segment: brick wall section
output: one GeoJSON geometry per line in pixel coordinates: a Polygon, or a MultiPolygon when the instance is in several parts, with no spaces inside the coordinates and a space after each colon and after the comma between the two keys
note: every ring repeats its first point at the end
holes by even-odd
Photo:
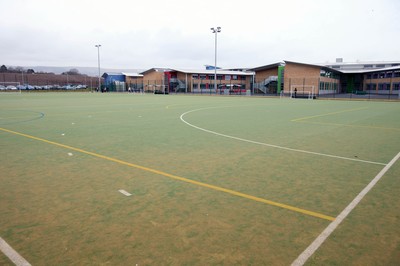
{"type": "Polygon", "coordinates": [[[294,63],[286,62],[285,68],[284,79],[284,92],[289,93],[292,85],[299,85],[314,86],[314,93],[318,93],[320,73],[320,67],[294,63]]]}
{"type": "MultiPolygon", "coordinates": [[[[287,62],[286,63],[285,67],[284,80],[284,89],[285,93],[289,93],[291,86],[297,85],[302,89],[304,84],[304,86],[314,86],[314,94],[319,95],[319,86],[320,82],[336,83],[339,87],[340,80],[326,77],[321,77],[320,73],[321,71],[321,67],[317,66],[287,62]]],[[[305,89],[309,90],[310,88],[305,89]]]]}
{"type": "Polygon", "coordinates": [[[21,84],[28,84],[33,86],[38,85],[38,86],[51,85],[59,85],[61,86],[69,84],[72,85],[86,85],[89,87],[98,87],[98,77],[91,77],[83,75],[68,75],[50,74],[28,74],[24,73],[22,76],[22,73],[0,73],[0,85],[2,81],[3,82],[18,82],[21,84]]]}
{"type": "Polygon", "coordinates": [[[275,68],[271,69],[264,70],[258,71],[257,71],[255,75],[256,83],[262,82],[266,79],[271,76],[278,76],[278,67],[275,68]]]}
{"type": "Polygon", "coordinates": [[[157,71],[153,69],[154,70],[147,71],[149,72],[143,74],[143,82],[144,90],[147,91],[161,90],[162,88],[161,86],[164,80],[164,72],[162,71],[157,71]]]}
{"type": "Polygon", "coordinates": [[[141,83],[139,84],[143,83],[143,77],[132,77],[126,76],[126,83],[129,84],[134,84],[139,83],[137,84],[141,83]]]}

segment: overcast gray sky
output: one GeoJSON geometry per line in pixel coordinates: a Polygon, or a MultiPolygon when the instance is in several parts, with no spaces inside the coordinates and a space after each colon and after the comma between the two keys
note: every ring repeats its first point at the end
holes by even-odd
{"type": "Polygon", "coordinates": [[[222,27],[222,31],[218,36],[218,65],[222,67],[255,67],[274,63],[285,60],[313,63],[333,62],[337,57],[342,57],[346,61],[382,61],[400,60],[400,0],[336,0],[332,1],[312,0],[205,0],[198,1],[184,0],[96,0],[0,0],[0,64],[19,66],[97,66],[97,49],[93,46],[100,43],[101,67],[114,68],[147,69],[153,67],[194,68],[203,68],[205,64],[214,65],[214,36],[209,28],[218,26],[222,27]]]}

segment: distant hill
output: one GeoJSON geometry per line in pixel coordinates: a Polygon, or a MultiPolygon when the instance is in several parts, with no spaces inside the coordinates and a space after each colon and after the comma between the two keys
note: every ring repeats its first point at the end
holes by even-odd
{"type": "MultiPolygon", "coordinates": [[[[96,67],[82,67],[68,66],[64,67],[44,66],[22,66],[22,68],[27,69],[32,69],[36,72],[47,72],[56,74],[60,74],[64,72],[66,72],[72,69],[77,69],[81,74],[85,74],[89,76],[98,76],[98,68],[96,67]]],[[[120,72],[137,73],[142,72],[145,70],[143,69],[117,69],[101,68],[101,75],[105,72],[120,72]]],[[[7,67],[17,67],[15,66],[8,66],[7,64],[7,67]]]]}

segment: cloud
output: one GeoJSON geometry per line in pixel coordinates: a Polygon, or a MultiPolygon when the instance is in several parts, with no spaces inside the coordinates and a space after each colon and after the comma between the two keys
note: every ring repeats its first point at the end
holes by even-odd
{"type": "Polygon", "coordinates": [[[245,2],[237,0],[204,0],[197,3],[180,0],[129,1],[121,0],[108,1],[70,0],[51,1],[47,0],[26,1],[22,0],[3,1],[0,15],[4,22],[0,26],[2,37],[0,44],[0,52],[1,64],[18,65],[97,66],[97,50],[93,45],[101,44],[101,60],[103,66],[113,68],[147,68],[161,66],[165,67],[200,68],[205,64],[214,64],[214,37],[209,27],[221,26],[223,31],[218,35],[218,65],[225,67],[251,67],[278,62],[286,59],[314,63],[332,61],[337,57],[344,57],[346,61],[357,60],[399,60],[400,25],[397,21],[400,2],[395,0],[384,0],[377,2],[373,0],[337,0],[332,4],[317,0],[298,1],[294,0],[273,1],[249,0],[245,2]]]}

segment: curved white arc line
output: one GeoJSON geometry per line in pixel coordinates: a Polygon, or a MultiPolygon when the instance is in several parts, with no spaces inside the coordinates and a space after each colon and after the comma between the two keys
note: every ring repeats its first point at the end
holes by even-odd
{"type": "Polygon", "coordinates": [[[363,160],[346,157],[334,155],[315,152],[298,149],[291,148],[277,145],[260,142],[241,138],[220,133],[199,127],[188,122],[182,118],[186,115],[190,113],[198,111],[203,110],[218,108],[219,107],[211,107],[207,108],[202,108],[188,111],[180,115],[180,120],[189,126],[194,128],[205,132],[223,137],[232,139],[240,141],[254,144],[259,145],[275,148],[289,151],[296,152],[304,153],[314,155],[322,156],[339,159],[359,162],[380,165],[388,165],[385,163],[375,162],[373,161],[363,160]]]}

